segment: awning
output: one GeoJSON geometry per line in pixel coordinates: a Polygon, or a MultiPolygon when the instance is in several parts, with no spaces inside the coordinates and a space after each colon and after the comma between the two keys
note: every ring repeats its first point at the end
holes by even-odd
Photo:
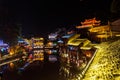
{"type": "Polygon", "coordinates": [[[89,50],[93,47],[81,47],[79,48],[85,50],[89,50]]]}
{"type": "Polygon", "coordinates": [[[67,45],[78,46],[86,40],[87,39],[76,39],[72,41],[68,41],[67,45]]]}
{"type": "Polygon", "coordinates": [[[69,38],[75,34],[67,34],[63,36],[61,37],[63,38],[69,38]]]}

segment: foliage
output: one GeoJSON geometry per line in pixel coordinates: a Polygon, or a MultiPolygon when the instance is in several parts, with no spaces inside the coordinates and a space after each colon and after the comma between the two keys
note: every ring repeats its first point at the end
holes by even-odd
{"type": "Polygon", "coordinates": [[[8,42],[10,46],[18,44],[17,43],[17,37],[20,36],[20,29],[17,25],[13,24],[8,24],[4,25],[4,26],[0,28],[0,36],[7,44],[8,42]]]}

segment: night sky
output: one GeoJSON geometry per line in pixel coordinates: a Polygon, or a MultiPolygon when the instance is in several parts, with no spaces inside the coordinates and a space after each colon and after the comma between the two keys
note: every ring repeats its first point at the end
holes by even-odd
{"type": "Polygon", "coordinates": [[[3,23],[14,23],[21,24],[22,29],[24,34],[28,35],[28,34],[32,35],[31,34],[45,35],[53,31],[57,28],[64,27],[68,27],[74,25],[79,25],[81,21],[82,21],[87,18],[91,18],[96,17],[99,19],[106,19],[107,21],[110,12],[110,8],[111,2],[113,0],[0,0],[0,17],[1,17],[0,21],[1,25],[3,23]]]}

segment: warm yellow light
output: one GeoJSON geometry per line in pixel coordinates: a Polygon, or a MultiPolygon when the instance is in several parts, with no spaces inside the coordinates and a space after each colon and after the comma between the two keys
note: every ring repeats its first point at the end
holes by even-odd
{"type": "Polygon", "coordinates": [[[41,57],[40,60],[43,61],[44,59],[45,58],[41,57]]]}
{"type": "Polygon", "coordinates": [[[49,49],[48,54],[51,54],[53,52],[50,50],[49,49]]]}
{"type": "Polygon", "coordinates": [[[13,69],[14,67],[14,63],[10,63],[9,65],[11,66],[9,67],[13,69]]]}
{"type": "Polygon", "coordinates": [[[92,57],[92,54],[90,53],[86,53],[87,58],[88,57],[92,57]]]}
{"type": "Polygon", "coordinates": [[[10,51],[10,55],[13,55],[15,53],[11,52],[10,51]]]}
{"type": "Polygon", "coordinates": [[[52,46],[52,42],[49,42],[48,45],[52,46]]]}
{"type": "Polygon", "coordinates": [[[40,38],[40,40],[44,40],[44,38],[40,38]]]}
{"type": "Polygon", "coordinates": [[[99,69],[99,65],[95,65],[92,67],[94,70],[98,70],[99,69]]]}

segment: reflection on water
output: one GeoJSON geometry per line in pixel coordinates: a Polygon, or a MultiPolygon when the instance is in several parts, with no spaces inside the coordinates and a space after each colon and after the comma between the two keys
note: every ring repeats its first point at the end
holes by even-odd
{"type": "Polygon", "coordinates": [[[67,64],[67,65],[63,63],[62,62],[59,70],[59,75],[61,80],[74,80],[74,77],[75,79],[78,75],[79,74],[80,74],[82,70],[81,70],[76,67],[70,66],[70,64],[67,64]]]}
{"type": "Polygon", "coordinates": [[[10,70],[11,69],[14,69],[15,67],[15,65],[12,61],[9,65],[10,70]]]}
{"type": "Polygon", "coordinates": [[[48,55],[43,57],[46,59],[47,57],[47,60],[41,61],[41,59],[33,59],[34,60],[36,61],[30,61],[33,60],[30,58],[29,60],[29,58],[25,60],[26,59],[21,59],[18,61],[11,63],[7,65],[1,66],[1,70],[3,73],[3,75],[1,75],[3,79],[4,80],[73,80],[77,79],[78,80],[79,77],[82,71],[85,67],[87,63],[90,60],[87,60],[87,58],[83,56],[82,58],[78,59],[73,60],[75,59],[73,58],[67,59],[67,64],[66,62],[64,62],[66,59],[63,58],[59,59],[58,60],[56,56],[49,55],[48,57],[48,55]],[[82,66],[80,65],[84,65],[84,67],[82,66]],[[83,64],[84,63],[86,64],[83,64]]]}
{"type": "Polygon", "coordinates": [[[26,67],[25,70],[20,70],[20,68],[26,63],[23,61],[16,61],[18,62],[14,62],[4,66],[2,66],[2,70],[4,67],[4,71],[3,76],[2,75],[3,80],[9,80],[7,79],[14,80],[69,80],[76,76],[78,72],[76,70],[69,66],[62,64],[58,61],[59,62],[45,62],[35,61],[26,67]]]}

